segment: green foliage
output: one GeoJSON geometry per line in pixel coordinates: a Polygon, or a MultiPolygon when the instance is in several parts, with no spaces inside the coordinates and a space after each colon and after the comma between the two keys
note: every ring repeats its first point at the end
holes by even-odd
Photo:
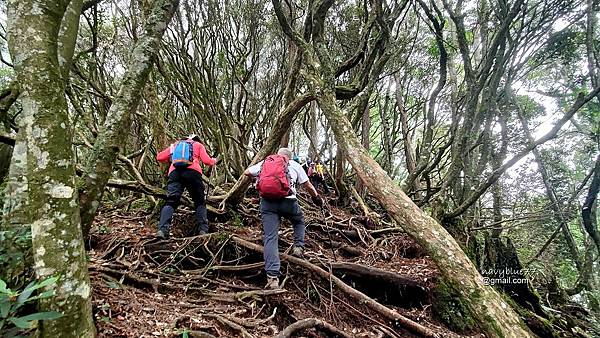
{"type": "Polygon", "coordinates": [[[435,58],[439,58],[440,52],[440,51],[437,45],[435,38],[432,37],[427,39],[427,43],[428,47],[427,52],[430,56],[435,58]]]}
{"type": "Polygon", "coordinates": [[[232,225],[237,227],[241,227],[243,226],[243,222],[241,217],[240,214],[233,210],[230,210],[228,213],[230,217],[230,220],[232,225]]]}
{"type": "Polygon", "coordinates": [[[146,210],[150,211],[154,208],[154,204],[147,196],[143,196],[142,198],[137,199],[131,203],[131,209],[134,210],[146,210]]]}
{"type": "Polygon", "coordinates": [[[580,55],[579,46],[583,45],[585,40],[585,33],[581,31],[577,31],[574,29],[567,29],[569,30],[560,31],[552,34],[548,40],[546,48],[541,50],[535,57],[540,61],[550,59],[557,59],[564,64],[566,64],[579,59],[580,55]]]}
{"type": "Polygon", "coordinates": [[[51,320],[59,318],[62,314],[55,311],[30,313],[32,314],[22,315],[24,307],[39,299],[44,299],[53,296],[54,290],[41,292],[34,295],[35,291],[56,283],[58,279],[57,277],[52,277],[39,282],[35,281],[30,283],[21,291],[14,291],[8,288],[5,282],[0,279],[0,335],[3,337],[18,337],[22,334],[37,327],[37,322],[41,320],[51,320]]]}
{"type": "Polygon", "coordinates": [[[182,338],[189,338],[189,336],[190,330],[186,328],[184,328],[178,333],[180,334],[182,338]]]}
{"type": "Polygon", "coordinates": [[[30,280],[33,273],[31,269],[32,264],[31,241],[31,228],[28,226],[20,227],[9,227],[3,228],[0,232],[0,279],[4,279],[12,288],[19,288],[26,284],[30,280]]]}

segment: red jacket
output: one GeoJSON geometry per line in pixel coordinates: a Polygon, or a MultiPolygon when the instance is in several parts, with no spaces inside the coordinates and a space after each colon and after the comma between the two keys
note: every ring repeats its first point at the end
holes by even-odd
{"type": "MultiPolygon", "coordinates": [[[[200,163],[200,161],[209,166],[216,164],[216,159],[210,157],[207,152],[203,144],[193,141],[193,164],[186,168],[195,170],[202,174],[202,169],[200,163]]],[[[170,162],[172,152],[175,146],[175,143],[158,153],[156,158],[160,162],[170,162]]],[[[168,173],[170,174],[175,168],[171,163],[168,173]]]]}

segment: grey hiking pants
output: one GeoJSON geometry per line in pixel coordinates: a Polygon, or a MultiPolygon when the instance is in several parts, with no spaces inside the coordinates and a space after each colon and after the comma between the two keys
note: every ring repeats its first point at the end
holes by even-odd
{"type": "Polygon", "coordinates": [[[278,232],[281,216],[287,219],[293,224],[293,235],[294,245],[304,247],[305,227],[303,214],[296,199],[285,198],[276,200],[267,200],[263,198],[260,202],[260,208],[263,226],[263,235],[264,251],[265,269],[268,276],[280,276],[280,265],[278,241],[278,232]]]}

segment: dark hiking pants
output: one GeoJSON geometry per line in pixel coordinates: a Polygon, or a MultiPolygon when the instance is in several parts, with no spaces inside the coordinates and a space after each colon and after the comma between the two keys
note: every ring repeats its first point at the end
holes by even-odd
{"type": "Polygon", "coordinates": [[[208,232],[207,211],[205,203],[204,189],[204,185],[202,180],[202,176],[197,170],[187,169],[175,169],[169,175],[167,187],[167,197],[166,202],[161,211],[159,226],[159,230],[169,233],[173,214],[179,205],[184,189],[188,190],[194,203],[197,225],[196,231],[201,231],[208,232]]]}
{"type": "Polygon", "coordinates": [[[287,219],[293,224],[293,233],[294,245],[304,247],[305,227],[303,214],[296,199],[285,198],[276,200],[267,200],[263,198],[260,203],[260,208],[263,226],[264,257],[265,263],[265,270],[269,276],[280,276],[280,265],[278,241],[278,230],[281,216],[287,219]]]}

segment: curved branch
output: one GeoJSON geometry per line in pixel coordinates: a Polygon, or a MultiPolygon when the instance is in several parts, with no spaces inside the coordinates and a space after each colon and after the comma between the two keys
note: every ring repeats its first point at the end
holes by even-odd
{"type": "Polygon", "coordinates": [[[301,330],[315,327],[322,328],[336,335],[344,338],[348,338],[353,337],[339,329],[325,321],[315,318],[307,318],[298,321],[290,325],[278,334],[275,338],[287,338],[291,337],[296,332],[301,330]]]}
{"type": "Polygon", "coordinates": [[[530,143],[520,152],[507,161],[501,166],[495,169],[489,177],[481,184],[474,191],[461,205],[443,216],[444,219],[448,219],[456,217],[460,215],[476,202],[487,190],[490,186],[496,182],[502,175],[506,171],[538,146],[556,137],[556,136],[559,131],[574,115],[581,107],[593,98],[600,93],[600,87],[596,87],[592,92],[584,96],[581,92],[578,96],[575,102],[571,107],[549,132],[535,141],[530,143]]]}

